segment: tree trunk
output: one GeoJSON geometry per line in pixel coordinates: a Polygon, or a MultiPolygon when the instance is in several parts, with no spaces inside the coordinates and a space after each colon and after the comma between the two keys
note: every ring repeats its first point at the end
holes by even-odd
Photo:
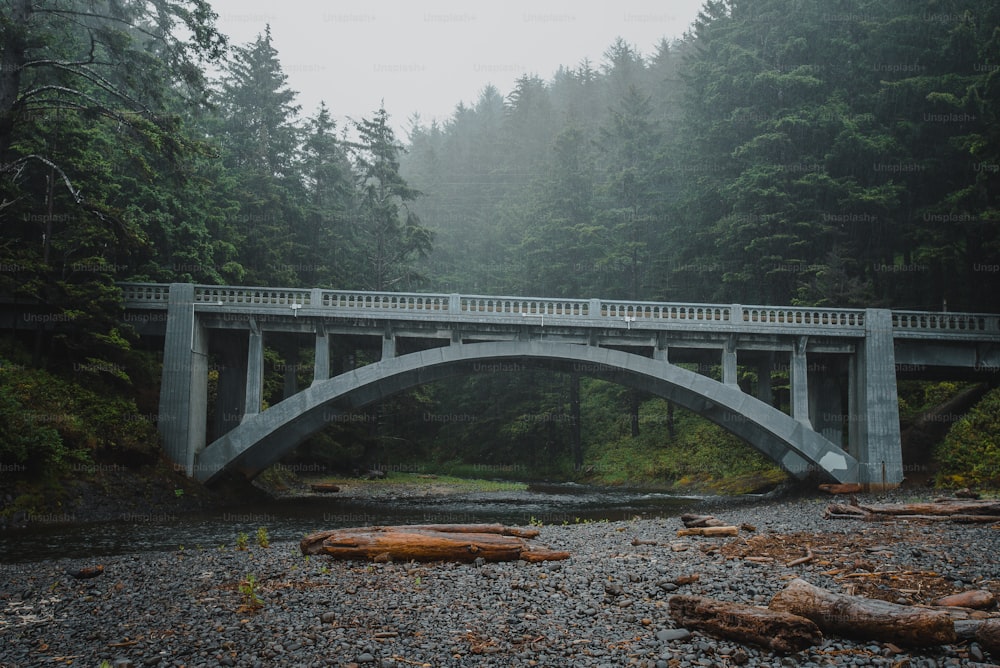
{"type": "Polygon", "coordinates": [[[343,559],[355,559],[436,561],[440,560],[470,562],[480,558],[490,561],[510,561],[519,559],[532,562],[567,559],[569,552],[555,551],[529,545],[526,539],[537,536],[537,531],[505,527],[501,525],[414,525],[409,526],[370,527],[334,530],[315,533],[305,537],[300,544],[301,553],[311,555],[324,554],[343,559]]]}
{"type": "Polygon", "coordinates": [[[780,653],[792,653],[820,643],[823,636],[814,621],[785,612],[771,610],[738,603],[718,601],[698,596],[676,595],[669,600],[670,615],[678,624],[707,632],[713,635],[746,643],[753,643],[780,653]]]}
{"type": "Polygon", "coordinates": [[[774,596],[769,606],[773,610],[782,611],[809,618],[824,632],[861,640],[872,640],[910,646],[932,646],[956,642],[955,626],[950,616],[944,612],[831,592],[812,585],[800,579],[795,579],[783,590],[774,596]]]}
{"type": "Polygon", "coordinates": [[[570,378],[569,398],[571,417],[571,432],[570,437],[571,449],[575,470],[580,471],[583,467],[583,455],[581,425],[580,382],[580,375],[577,373],[571,373],[570,378]]]}
{"type": "Polygon", "coordinates": [[[10,148],[15,120],[18,112],[16,108],[21,90],[21,76],[26,59],[28,23],[32,13],[32,0],[12,0],[9,4],[9,13],[4,23],[6,24],[0,35],[3,45],[0,51],[0,165],[6,163],[10,156],[8,154],[10,148]]]}
{"type": "Polygon", "coordinates": [[[639,395],[637,390],[629,390],[630,406],[630,420],[631,434],[632,438],[638,438],[640,434],[640,423],[639,419],[640,401],[639,395]]]}

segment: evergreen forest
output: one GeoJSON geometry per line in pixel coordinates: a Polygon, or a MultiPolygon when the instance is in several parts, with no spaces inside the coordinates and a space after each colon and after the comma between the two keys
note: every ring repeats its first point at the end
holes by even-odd
{"type": "MultiPolygon", "coordinates": [[[[621,38],[608,45],[599,63],[567,55],[559,71],[523,75],[509,91],[489,85],[443,123],[408,118],[404,134],[383,104],[361,119],[338,123],[335,108],[301,109],[266,25],[252,42],[234,45],[218,30],[209,0],[0,0],[0,298],[40,313],[0,332],[0,459],[39,476],[58,474],[81,462],[149,463],[160,458],[155,429],[160,355],[125,322],[117,280],[634,300],[1000,312],[1000,5],[990,0],[707,0],[688,32],[645,53],[621,38]]],[[[772,484],[781,472],[724,430],[663,400],[580,375],[533,370],[427,385],[368,408],[364,416],[328,426],[297,449],[287,464],[318,463],[331,470],[386,467],[476,475],[624,483],[649,481],[772,484]]],[[[997,441],[1000,423],[996,397],[989,393],[975,413],[976,429],[959,421],[936,454],[943,481],[1000,485],[997,441]],[[987,460],[961,461],[948,449],[975,445],[987,460]]],[[[265,404],[280,402],[285,369],[298,363],[301,383],[311,382],[311,351],[266,350],[265,404]]],[[[901,385],[901,413],[907,421],[969,388],[959,381],[901,385]]],[[[787,402],[787,372],[773,377],[777,400],[787,402]]],[[[337,351],[364,361],[366,350],[337,351]]]]}

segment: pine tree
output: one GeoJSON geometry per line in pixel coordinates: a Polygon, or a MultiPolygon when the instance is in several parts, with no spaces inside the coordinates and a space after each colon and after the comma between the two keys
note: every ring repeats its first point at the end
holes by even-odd
{"type": "Polygon", "coordinates": [[[432,235],[421,223],[416,214],[407,206],[422,193],[408,185],[399,172],[399,155],[403,148],[397,141],[383,104],[376,112],[373,119],[364,119],[354,124],[359,138],[353,147],[358,194],[358,205],[356,223],[357,250],[365,260],[356,280],[362,287],[378,291],[412,289],[420,280],[412,265],[415,259],[428,253],[432,245],[432,235]]]}
{"type": "Polygon", "coordinates": [[[302,204],[304,197],[297,156],[300,134],[295,122],[300,106],[294,104],[296,93],[287,87],[287,82],[268,28],[250,44],[235,47],[219,86],[219,98],[223,118],[216,132],[223,147],[224,165],[236,178],[235,196],[240,208],[233,213],[230,230],[237,235],[234,240],[240,252],[239,261],[247,270],[246,279],[253,284],[295,285],[299,283],[294,240],[303,228],[302,204]]]}

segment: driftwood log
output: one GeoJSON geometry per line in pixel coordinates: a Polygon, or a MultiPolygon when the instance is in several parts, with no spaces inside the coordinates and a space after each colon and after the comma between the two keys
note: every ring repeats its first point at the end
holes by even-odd
{"type": "Polygon", "coordinates": [[[926,503],[878,504],[860,504],[856,505],[836,504],[829,504],[824,513],[826,518],[845,519],[880,520],[903,518],[973,523],[980,522],[1000,522],[1000,501],[992,500],[958,499],[943,499],[936,502],[926,503]]]}
{"type": "Polygon", "coordinates": [[[728,526],[730,523],[718,519],[710,515],[683,514],[679,517],[686,528],[728,526]]]}
{"type": "Polygon", "coordinates": [[[873,640],[911,646],[930,646],[954,643],[957,637],[953,620],[946,612],[835,593],[812,585],[800,579],[794,579],[786,588],[775,595],[769,605],[770,609],[790,613],[811,619],[823,632],[861,640],[873,640]]]}
{"type": "Polygon", "coordinates": [[[519,559],[531,562],[567,559],[570,553],[530,545],[527,540],[538,535],[536,530],[522,529],[495,524],[475,524],[471,525],[424,525],[351,528],[318,532],[305,537],[300,543],[300,551],[307,556],[324,554],[343,559],[357,559],[414,561],[455,561],[470,562],[482,557],[485,561],[510,561],[519,559]]]}
{"type": "Polygon", "coordinates": [[[669,601],[670,616],[680,625],[701,630],[716,636],[747,643],[752,643],[782,653],[793,653],[822,642],[822,632],[812,620],[794,614],[732,602],[720,601],[699,596],[675,595],[669,601]]]}
{"type": "Polygon", "coordinates": [[[738,536],[739,528],[735,526],[708,526],[706,527],[698,527],[686,528],[677,530],[677,537],[692,536],[738,536]]]}
{"type": "Polygon", "coordinates": [[[818,485],[818,489],[827,493],[834,494],[856,494],[863,491],[862,485],[855,483],[826,483],[818,485]]]}
{"type": "Polygon", "coordinates": [[[310,486],[311,490],[318,493],[336,493],[340,491],[339,486],[333,483],[312,483],[310,486]]]}
{"type": "Polygon", "coordinates": [[[989,652],[995,657],[1000,657],[1000,619],[995,619],[984,620],[978,627],[975,633],[975,639],[989,652]]]}
{"type": "Polygon", "coordinates": [[[966,591],[942,597],[934,601],[933,605],[937,606],[966,608],[980,610],[985,610],[994,607],[996,603],[996,598],[991,592],[984,590],[969,590],[966,591]]]}

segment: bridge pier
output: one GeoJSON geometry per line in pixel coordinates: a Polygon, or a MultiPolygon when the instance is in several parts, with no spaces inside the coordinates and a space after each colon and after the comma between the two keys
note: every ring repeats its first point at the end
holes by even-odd
{"type": "Polygon", "coordinates": [[[330,378],[330,353],[329,336],[323,324],[319,323],[316,327],[315,342],[314,372],[312,384],[313,386],[330,378]]]}
{"type": "Polygon", "coordinates": [[[264,354],[263,333],[255,319],[251,317],[249,321],[250,330],[248,348],[246,386],[246,398],[244,412],[242,419],[243,422],[260,413],[262,402],[264,366],[264,354]]]}
{"type": "Polygon", "coordinates": [[[195,315],[194,284],[170,284],[166,325],[158,425],[167,457],[189,476],[193,476],[196,454],[205,447],[206,433],[208,388],[208,334],[195,315]]]}
{"type": "Polygon", "coordinates": [[[851,450],[859,462],[860,482],[873,491],[897,486],[904,480],[898,406],[892,312],[885,309],[865,309],[865,338],[853,357],[851,385],[851,403],[849,416],[851,450]]]}

